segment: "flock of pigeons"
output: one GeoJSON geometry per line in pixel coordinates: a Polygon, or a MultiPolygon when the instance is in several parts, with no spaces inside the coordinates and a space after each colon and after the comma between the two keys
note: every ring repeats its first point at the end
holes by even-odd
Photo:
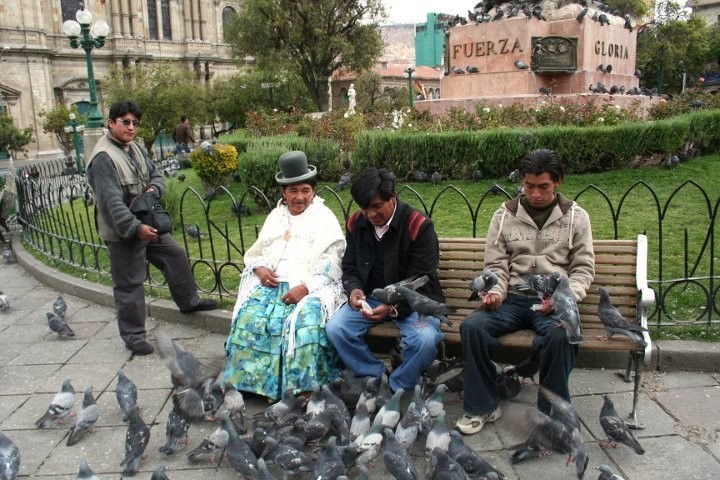
{"type": "MultiPolygon", "coordinates": [[[[221,381],[225,359],[221,356],[200,360],[160,329],[155,335],[158,349],[170,372],[172,407],[166,423],[166,442],[158,450],[167,456],[175,454],[181,443],[187,444],[191,424],[220,419],[219,427],[185,455],[190,462],[206,461],[216,464],[225,461],[245,478],[276,479],[270,468],[281,473],[283,479],[301,473],[317,479],[369,478],[369,469],[380,456],[388,472],[396,479],[413,480],[420,477],[412,453],[424,443],[428,479],[505,479],[505,475],[464,442],[460,433],[447,427],[443,400],[448,387],[426,376],[416,386],[407,408],[401,408],[402,388],[392,394],[386,384],[371,378],[357,378],[345,371],[341,381],[315,389],[309,398],[287,390],[280,401],[252,420],[252,431],[246,437],[249,422],[242,393],[221,381]]],[[[583,477],[589,461],[580,430],[580,418],[570,403],[547,390],[541,390],[552,406],[549,416],[528,406],[519,421],[528,432],[526,441],[510,447],[512,464],[553,451],[568,455],[568,462],[575,462],[578,479],[583,477]]],[[[128,426],[125,438],[125,456],[120,463],[124,476],[134,476],[138,471],[150,438],[150,430],[142,418],[138,403],[138,389],[121,368],[117,373],[116,400],[128,426]]],[[[566,277],[557,274],[529,276],[522,288],[536,292],[544,302],[552,298],[558,325],[565,328],[569,343],[580,343],[582,339],[577,308],[566,277]]],[[[446,316],[455,310],[415,291],[429,281],[427,276],[416,276],[371,292],[381,302],[396,304],[405,299],[423,320],[430,314],[450,323],[446,316]]],[[[645,453],[607,396],[598,419],[609,440],[602,447],[625,444],[639,454],[645,453]]],[[[628,322],[612,304],[607,288],[600,288],[599,314],[608,335],[622,334],[643,345],[642,328],[628,322]]],[[[83,402],[68,433],[66,446],[74,446],[93,430],[100,414],[91,385],[84,390],[83,402]]],[[[75,391],[68,377],[35,425],[41,429],[52,427],[71,416],[75,403],[75,391]]],[[[503,399],[510,399],[519,393],[523,378],[533,379],[539,368],[536,354],[523,363],[503,370],[498,367],[498,389],[503,399]]],[[[20,452],[9,437],[0,432],[0,479],[16,479],[20,463],[20,452]]],[[[61,336],[74,336],[65,319],[67,303],[59,296],[48,315],[49,328],[61,336]]],[[[469,283],[470,300],[478,300],[497,283],[497,277],[487,269],[469,283]]],[[[85,460],[80,464],[77,479],[97,479],[85,460]]],[[[151,477],[156,480],[168,479],[165,467],[159,467],[151,477]]],[[[600,478],[615,478],[609,467],[602,465],[600,478]]]]}

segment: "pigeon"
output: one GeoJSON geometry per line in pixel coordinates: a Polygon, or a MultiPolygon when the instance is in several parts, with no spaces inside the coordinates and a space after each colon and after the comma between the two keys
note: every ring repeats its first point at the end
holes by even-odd
{"type": "Polygon", "coordinates": [[[52,312],[47,312],[47,319],[50,330],[57,333],[59,337],[71,337],[76,336],[74,332],[63,317],[52,312]]]}
{"type": "Polygon", "coordinates": [[[568,343],[573,344],[578,344],[583,342],[579,311],[574,295],[569,286],[568,278],[564,276],[561,279],[552,296],[552,300],[554,309],[553,317],[557,319],[559,323],[558,326],[565,327],[568,343]]]}
{"type": "Polygon", "coordinates": [[[575,429],[580,430],[581,426],[580,418],[575,409],[569,401],[559,395],[544,387],[540,387],[539,391],[543,398],[549,402],[550,406],[549,417],[560,422],[570,430],[575,429]]]}
{"type": "Polygon", "coordinates": [[[598,70],[603,73],[606,74],[607,74],[611,73],[613,68],[612,65],[608,64],[601,64],[598,66],[598,70]]]}
{"type": "Polygon", "coordinates": [[[184,174],[179,174],[177,177],[177,178],[180,182],[184,182],[186,179],[186,175],[184,174]]]}
{"type": "Polygon", "coordinates": [[[552,88],[543,86],[542,85],[539,89],[539,93],[543,95],[549,96],[552,95],[552,88]]]}
{"type": "Polygon", "coordinates": [[[231,210],[236,217],[240,217],[247,216],[251,215],[251,212],[249,208],[246,204],[238,204],[234,202],[231,205],[231,210]]]}
{"type": "Polygon", "coordinates": [[[266,449],[262,456],[264,458],[269,455],[278,467],[282,470],[284,479],[288,475],[298,474],[302,472],[308,472],[313,470],[314,463],[312,458],[308,455],[293,447],[279,443],[274,437],[268,435],[265,439],[266,449]]]}
{"type": "Polygon", "coordinates": [[[340,178],[335,188],[335,191],[338,192],[349,186],[351,182],[351,177],[350,173],[343,173],[340,178]]]}
{"type": "Polygon", "coordinates": [[[10,302],[8,296],[6,295],[1,291],[0,292],[0,310],[5,311],[7,311],[10,307],[10,302]]]}
{"type": "MultiPolygon", "coordinates": [[[[233,469],[244,477],[251,478],[256,478],[258,475],[258,459],[248,443],[239,437],[231,422],[226,424],[228,429],[228,433],[229,437],[225,452],[227,459],[233,469]]],[[[226,414],[223,411],[221,418],[226,414]]],[[[252,437],[255,438],[255,431],[252,437]]],[[[263,442],[262,447],[266,448],[263,442]]]]}
{"type": "Polygon", "coordinates": [[[469,480],[470,478],[461,465],[449,456],[448,452],[436,446],[427,456],[427,467],[426,478],[433,480],[469,480]]]}
{"type": "Polygon", "coordinates": [[[419,478],[417,469],[407,450],[396,438],[392,430],[386,427],[384,430],[385,442],[385,448],[383,454],[383,461],[388,472],[397,480],[416,480],[419,478]]]}
{"type": "Polygon", "coordinates": [[[340,418],[344,424],[349,426],[351,422],[352,417],[347,407],[344,402],[331,391],[328,385],[324,385],[320,388],[323,390],[326,404],[329,405],[334,405],[337,407],[340,418]]]}
{"type": "Polygon", "coordinates": [[[4,480],[14,480],[17,478],[19,470],[21,458],[20,452],[17,446],[13,443],[11,439],[5,435],[1,430],[0,433],[0,477],[4,480]]]}
{"type": "Polygon", "coordinates": [[[678,156],[673,154],[674,155],[667,155],[663,161],[663,165],[664,167],[674,171],[677,166],[680,162],[679,158],[678,156]]]}
{"type": "Polygon", "coordinates": [[[625,21],[623,28],[628,29],[631,33],[633,30],[632,20],[629,14],[625,14],[623,17],[625,21]]]}
{"type": "Polygon", "coordinates": [[[693,99],[688,102],[688,106],[693,107],[691,108],[698,109],[703,107],[706,105],[704,101],[700,99],[693,99]]]}
{"type": "Polygon", "coordinates": [[[122,369],[119,369],[117,374],[116,397],[119,406],[123,414],[123,422],[128,421],[129,417],[129,413],[137,407],[137,388],[133,382],[128,378],[122,369]]]}
{"type": "Polygon", "coordinates": [[[236,170],[234,173],[233,171],[233,181],[237,182],[241,182],[242,180],[241,176],[240,175],[236,170]]]}
{"type": "Polygon", "coordinates": [[[588,11],[588,7],[583,7],[576,17],[576,19],[578,22],[582,22],[588,11]]]}
{"type": "Polygon", "coordinates": [[[447,317],[448,314],[455,313],[456,309],[445,304],[436,301],[409,288],[402,286],[398,286],[397,289],[403,296],[408,303],[411,309],[418,313],[420,317],[420,321],[425,321],[425,317],[430,316],[434,316],[439,318],[441,322],[451,327],[452,323],[447,317]]]}
{"type": "Polygon", "coordinates": [[[383,437],[380,429],[380,425],[374,423],[369,430],[362,436],[355,440],[358,446],[358,451],[361,452],[356,461],[356,465],[365,465],[376,457],[378,453],[383,440],[383,437]]]}
{"type": "Polygon", "coordinates": [[[173,407],[168,415],[166,426],[166,440],[165,444],[159,447],[158,451],[167,455],[171,455],[174,454],[178,447],[179,443],[183,440],[187,442],[188,432],[190,424],[183,416],[176,402],[173,402],[173,407]]]}
{"type": "Polygon", "coordinates": [[[312,480],[317,480],[336,479],[346,474],[346,468],[336,443],[336,436],[330,436],[325,447],[320,453],[315,463],[313,472],[311,476],[312,480]]]}
{"type": "Polygon", "coordinates": [[[465,74],[465,71],[461,68],[457,66],[452,66],[451,71],[455,74],[461,75],[465,74]]]}
{"type": "Polygon", "coordinates": [[[433,185],[437,186],[441,182],[443,177],[442,174],[437,171],[435,171],[431,176],[431,181],[433,185]]]}
{"type": "Polygon", "coordinates": [[[395,432],[395,437],[400,444],[405,448],[409,450],[411,448],[422,428],[421,408],[417,406],[413,400],[408,406],[405,414],[397,425],[395,432]]]}
{"type": "Polygon", "coordinates": [[[214,156],[218,155],[212,144],[206,140],[206,141],[201,142],[199,146],[204,152],[210,155],[214,156]]]}
{"type": "Polygon", "coordinates": [[[199,445],[187,454],[188,461],[197,462],[207,460],[214,465],[216,465],[229,441],[230,437],[229,428],[225,422],[231,422],[229,412],[225,411],[222,415],[221,423],[219,427],[208,435],[199,445]]]}
{"type": "Polygon", "coordinates": [[[639,325],[628,322],[622,314],[611,302],[608,289],[604,287],[599,287],[600,301],[598,308],[598,314],[607,334],[599,338],[605,341],[610,339],[615,333],[627,336],[634,342],[642,346],[646,346],[646,342],[641,333],[648,330],[639,325]]]}
{"type": "Polygon", "coordinates": [[[533,16],[534,16],[539,20],[543,21],[547,21],[546,17],[544,15],[541,5],[537,5],[533,8],[532,12],[533,16]]]}
{"type": "Polygon", "coordinates": [[[598,476],[598,480],[625,480],[624,478],[614,473],[611,467],[607,465],[601,465],[595,468],[602,473],[598,476]]]}
{"type": "Polygon", "coordinates": [[[282,398],[277,402],[266,408],[264,413],[265,417],[271,420],[276,420],[289,411],[293,406],[295,402],[295,396],[292,388],[287,388],[284,392],[282,398]]]}
{"type": "MultiPolygon", "coordinates": [[[[328,405],[322,412],[312,415],[307,421],[303,430],[306,432],[308,442],[313,444],[318,443],[329,433],[333,423],[333,418],[340,414],[336,405],[328,405]]],[[[285,443],[283,438],[278,439],[284,443],[285,443]]]]}
{"type": "Polygon", "coordinates": [[[473,477],[487,477],[488,472],[494,472],[500,480],[505,478],[504,474],[496,469],[491,465],[476,451],[464,443],[462,436],[456,429],[449,432],[450,437],[450,441],[448,449],[449,456],[459,464],[460,464],[467,474],[473,477]]]}
{"type": "Polygon", "coordinates": [[[378,407],[378,399],[380,387],[380,383],[376,379],[372,377],[368,377],[365,384],[365,390],[361,394],[358,400],[357,405],[361,403],[365,403],[370,414],[374,413],[378,407]]]}
{"type": "Polygon", "coordinates": [[[440,415],[441,412],[444,412],[444,394],[447,390],[447,386],[444,384],[438,384],[433,393],[425,400],[425,406],[427,409],[430,417],[434,418],[440,415]]]}
{"type": "Polygon", "coordinates": [[[472,293],[468,299],[470,301],[479,300],[482,294],[486,293],[497,284],[498,280],[496,275],[490,269],[486,269],[470,283],[470,289],[472,293]]]}
{"type": "Polygon", "coordinates": [[[467,73],[471,73],[471,74],[475,73],[479,73],[479,71],[478,67],[469,65],[465,67],[467,68],[466,69],[467,73]]]}
{"type": "Polygon", "coordinates": [[[539,364],[539,352],[537,349],[533,349],[532,355],[520,363],[516,365],[508,367],[504,371],[506,374],[518,377],[523,381],[526,379],[530,379],[535,384],[534,376],[538,373],[540,367],[539,364]]]}
{"type": "Polygon", "coordinates": [[[58,297],[53,304],[53,311],[56,315],[64,318],[67,309],[67,305],[63,297],[62,296],[58,296],[58,297]]]}
{"type": "Polygon", "coordinates": [[[513,183],[517,183],[521,181],[521,174],[519,169],[514,169],[513,171],[508,174],[508,180],[513,183]]]}
{"type": "Polygon", "coordinates": [[[3,251],[2,255],[7,264],[11,264],[14,260],[14,256],[12,250],[9,248],[5,248],[3,251]]]}
{"type": "MultiPolygon", "coordinates": [[[[419,384],[415,384],[413,397],[410,403],[414,403],[416,411],[420,418],[419,433],[425,433],[431,429],[433,424],[432,417],[423,396],[423,386],[419,384]]],[[[436,411],[438,408],[445,409],[442,401],[444,397],[444,391],[448,390],[446,385],[437,395],[433,401],[437,404],[433,407],[436,411]]],[[[437,385],[434,390],[435,392],[437,389],[437,385]]],[[[442,382],[436,384],[439,386],[442,382]]]]}
{"type": "Polygon", "coordinates": [[[60,390],[53,398],[45,414],[35,422],[36,427],[41,428],[48,428],[56,422],[60,423],[70,414],[75,402],[75,391],[68,378],[66,378],[63,383],[60,390]]]}
{"type": "Polygon", "coordinates": [[[352,371],[348,369],[344,369],[341,373],[341,377],[333,383],[333,388],[338,397],[341,398],[348,408],[355,408],[362,393],[365,388],[367,377],[356,377],[352,371]]]}
{"type": "Polygon", "coordinates": [[[84,392],[83,404],[77,415],[76,420],[71,429],[66,444],[68,446],[73,446],[79,441],[86,432],[92,432],[93,428],[99,417],[99,410],[97,404],[93,395],[93,391],[92,387],[87,387],[84,392]]]}
{"type": "Polygon", "coordinates": [[[482,180],[483,176],[483,175],[482,171],[478,169],[479,170],[474,170],[472,174],[472,180],[476,183],[480,182],[482,180]]]}
{"type": "Polygon", "coordinates": [[[368,409],[367,403],[364,399],[360,399],[357,404],[350,426],[350,433],[353,440],[366,433],[369,429],[371,425],[371,421],[368,409]]]}
{"type": "Polygon", "coordinates": [[[638,454],[643,455],[645,451],[638,442],[623,419],[616,411],[613,403],[608,396],[603,395],[604,403],[600,412],[599,421],[609,440],[600,444],[601,448],[616,447],[619,442],[629,447],[638,454]]]}
{"type": "Polygon", "coordinates": [[[525,70],[529,68],[529,66],[521,60],[515,60],[514,63],[515,67],[522,70],[525,70]]]}
{"type": "Polygon", "coordinates": [[[167,466],[158,466],[154,471],[152,475],[150,480],[169,480],[169,478],[166,473],[167,466]]]}
{"type": "Polygon", "coordinates": [[[499,369],[495,380],[496,386],[496,393],[498,398],[506,400],[516,397],[520,392],[522,385],[521,381],[516,376],[506,373],[499,369]]]}
{"type": "Polygon", "coordinates": [[[443,410],[440,414],[435,417],[432,429],[428,432],[426,442],[426,454],[429,454],[434,448],[438,447],[447,452],[448,450],[450,441],[449,430],[445,422],[445,411],[443,410]]]}
{"type": "Polygon", "coordinates": [[[530,274],[518,287],[519,290],[534,290],[542,300],[552,295],[560,281],[561,276],[559,272],[556,271],[549,274],[530,274]]]}
{"type": "Polygon", "coordinates": [[[129,423],[125,439],[125,457],[120,464],[123,469],[123,476],[133,476],[138,472],[139,465],[150,438],[150,429],[141,418],[139,410],[136,406],[128,415],[129,419],[129,423]]]}
{"type": "Polygon", "coordinates": [[[193,225],[189,225],[185,227],[185,232],[189,237],[194,238],[200,238],[201,236],[201,232],[198,224],[193,225]]]}
{"type": "Polygon", "coordinates": [[[524,423],[532,428],[527,441],[509,448],[515,452],[511,457],[511,463],[515,464],[531,455],[536,454],[540,455],[543,451],[548,450],[568,454],[568,461],[575,461],[578,479],[583,477],[589,460],[579,429],[570,429],[564,424],[537,410],[528,409],[525,416],[524,423]]]}
{"type": "Polygon", "coordinates": [[[237,432],[243,434],[245,434],[247,430],[245,417],[246,415],[246,408],[243,396],[234,386],[227,384],[225,386],[225,391],[223,408],[228,410],[230,418],[234,425],[237,432]]]}
{"type": "Polygon", "coordinates": [[[77,475],[76,480],[99,480],[99,478],[92,469],[91,469],[86,460],[82,460],[79,465],[79,470],[77,475]]]}
{"type": "Polygon", "coordinates": [[[205,387],[207,395],[212,390],[208,387],[214,385],[214,381],[224,369],[224,357],[221,356],[200,360],[174,340],[163,330],[158,329],[155,333],[155,338],[160,356],[165,360],[171,375],[171,382],[175,387],[184,386],[199,390],[205,387]]]}
{"type": "Polygon", "coordinates": [[[602,13],[603,14],[599,14],[597,20],[600,24],[601,26],[610,24],[608,16],[606,14],[602,13]]]}
{"type": "Polygon", "coordinates": [[[178,387],[172,395],[174,406],[178,411],[184,420],[189,423],[193,423],[200,422],[206,419],[205,405],[201,394],[196,390],[190,387],[178,387]]]}
{"type": "Polygon", "coordinates": [[[395,305],[401,302],[404,297],[397,289],[398,286],[403,286],[415,290],[425,285],[429,281],[429,277],[426,275],[415,275],[406,279],[396,283],[388,285],[382,288],[373,289],[372,296],[384,304],[395,305]]]}
{"type": "Polygon", "coordinates": [[[261,480],[277,480],[276,478],[269,470],[264,459],[260,458],[257,459],[258,479],[261,480]]]}
{"type": "Polygon", "coordinates": [[[381,407],[377,413],[373,423],[387,428],[394,429],[400,420],[401,415],[400,408],[400,400],[404,392],[404,388],[398,388],[392,396],[389,402],[381,407]]]}

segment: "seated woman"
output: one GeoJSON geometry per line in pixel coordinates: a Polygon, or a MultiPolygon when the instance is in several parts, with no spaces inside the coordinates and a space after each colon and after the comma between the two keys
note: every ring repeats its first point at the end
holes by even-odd
{"type": "Polygon", "coordinates": [[[233,321],[226,347],[227,361],[223,379],[240,390],[278,399],[287,388],[293,388],[295,393],[312,391],[313,387],[329,383],[340,377],[341,361],[325,335],[325,323],[346,299],[341,283],[341,260],[345,247],[344,235],[334,214],[316,195],[316,167],[308,165],[306,155],[300,151],[291,151],[281,155],[278,162],[281,171],[275,177],[281,186],[283,198],[268,216],[255,243],[244,255],[245,268],[242,274],[237,301],[233,311],[233,321]]]}

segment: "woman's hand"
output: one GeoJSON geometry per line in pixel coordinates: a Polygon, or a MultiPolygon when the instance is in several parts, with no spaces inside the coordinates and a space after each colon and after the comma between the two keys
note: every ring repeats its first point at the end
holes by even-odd
{"type": "Polygon", "coordinates": [[[268,287],[278,287],[279,282],[277,277],[273,271],[266,267],[256,267],[253,271],[255,275],[259,278],[261,284],[268,287]]]}
{"type": "Polygon", "coordinates": [[[290,289],[282,298],[283,302],[286,304],[296,304],[309,293],[308,289],[305,285],[301,284],[290,289]]]}

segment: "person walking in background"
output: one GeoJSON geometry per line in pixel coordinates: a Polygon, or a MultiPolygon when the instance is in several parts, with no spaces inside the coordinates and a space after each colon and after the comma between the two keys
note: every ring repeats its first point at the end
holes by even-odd
{"type": "Polygon", "coordinates": [[[308,165],[306,155],[300,151],[290,151],[280,156],[278,161],[280,170],[275,179],[281,186],[282,198],[268,216],[256,241],[244,255],[245,268],[242,274],[237,300],[232,315],[232,326],[226,345],[227,361],[223,379],[241,391],[255,393],[278,400],[287,388],[292,388],[294,393],[307,392],[338,379],[341,371],[341,362],[326,337],[325,323],[346,299],[341,283],[341,260],[345,247],[343,232],[334,214],[316,194],[316,167],[308,165]]]}
{"type": "Polygon", "coordinates": [[[388,381],[392,391],[402,388],[407,391],[412,390],[423,372],[437,356],[437,345],[443,337],[439,327],[439,318],[430,315],[422,319],[404,300],[396,306],[384,304],[369,296],[372,291],[415,275],[427,275],[430,280],[417,291],[441,303],[443,299],[437,273],[439,258],[439,242],[431,220],[409,205],[399,200],[394,190],[395,176],[386,170],[372,167],[359,172],[351,186],[351,196],[361,209],[347,220],[346,248],[342,263],[344,288],[350,299],[331,319],[326,328],[328,337],[337,350],[346,366],[358,377],[373,377],[380,381],[385,371],[385,364],[372,354],[364,338],[366,332],[372,325],[391,320],[399,327],[402,340],[402,362],[390,375],[388,381]],[[373,308],[371,312],[363,309],[363,301],[373,308]]]}
{"type": "MultiPolygon", "coordinates": [[[[460,328],[462,352],[465,360],[464,379],[464,414],[455,425],[463,434],[473,434],[481,431],[485,423],[497,420],[501,415],[496,390],[496,368],[491,356],[500,345],[498,337],[518,330],[531,329],[538,333],[532,345],[538,350],[540,385],[570,401],[568,379],[575,362],[577,346],[568,343],[565,329],[557,327],[557,320],[551,316],[554,310],[551,300],[541,301],[536,294],[518,288],[530,274],[549,274],[557,272],[566,277],[577,302],[584,298],[594,278],[594,255],[591,225],[588,213],[574,202],[557,192],[564,178],[563,169],[554,152],[547,149],[538,149],[527,154],[521,161],[519,170],[525,193],[502,205],[494,214],[488,230],[484,259],[485,267],[497,275],[498,281],[482,298],[482,305],[462,322],[460,328]]],[[[549,415],[550,403],[539,393],[538,408],[549,415]]]]}
{"type": "Polygon", "coordinates": [[[139,355],[147,355],[155,350],[146,340],[144,283],[146,271],[146,260],[157,267],[164,275],[173,299],[183,313],[216,309],[216,301],[200,299],[185,250],[174,239],[169,233],[161,234],[153,227],[142,223],[129,209],[130,198],[153,190],[159,198],[165,191],[162,173],[157,169],[142,146],[134,141],[142,116],[142,110],[137,103],[125,100],[112,105],[109,110],[108,133],[99,139],[87,167],[87,177],[96,199],[95,219],[98,233],[107,245],[120,335],[128,349],[139,355]]]}
{"type": "Polygon", "coordinates": [[[189,119],[186,115],[182,115],[180,119],[180,123],[175,126],[173,132],[172,137],[175,143],[175,154],[186,153],[190,153],[189,143],[195,143],[191,126],[189,124],[189,119]]]}

